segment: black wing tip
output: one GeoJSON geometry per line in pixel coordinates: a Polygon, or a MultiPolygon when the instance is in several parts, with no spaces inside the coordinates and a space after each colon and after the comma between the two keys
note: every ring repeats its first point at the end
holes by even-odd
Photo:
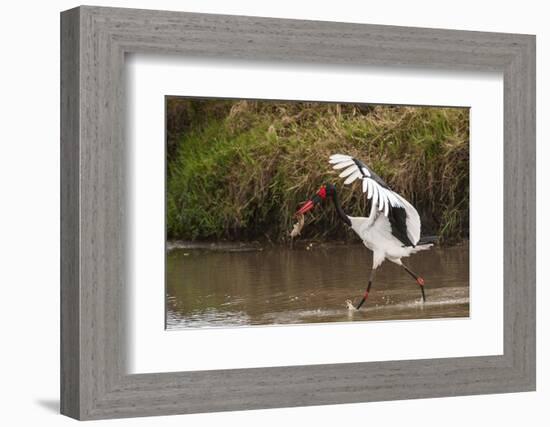
{"type": "Polygon", "coordinates": [[[391,190],[387,183],[377,174],[363,162],[361,160],[357,159],[353,156],[352,159],[361,172],[364,177],[365,175],[362,170],[362,168],[366,168],[369,172],[370,173],[370,177],[369,178],[373,179],[375,182],[381,186],[386,189],[391,190]]]}
{"type": "Polygon", "coordinates": [[[388,219],[390,222],[392,235],[398,239],[402,244],[403,242],[403,247],[415,247],[415,245],[408,236],[406,220],[407,219],[407,215],[403,207],[391,207],[389,211],[388,219]]]}
{"type": "Polygon", "coordinates": [[[366,177],[366,175],[363,170],[363,168],[365,168],[370,171],[368,167],[361,161],[360,160],[353,157],[352,156],[352,160],[355,164],[361,173],[363,177],[366,177]]]}

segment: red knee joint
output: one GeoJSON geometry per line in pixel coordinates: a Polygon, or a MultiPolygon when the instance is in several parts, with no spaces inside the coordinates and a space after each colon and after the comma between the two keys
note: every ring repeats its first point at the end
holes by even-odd
{"type": "Polygon", "coordinates": [[[364,296],[365,299],[367,299],[369,294],[369,292],[367,291],[365,291],[364,296]]]}
{"type": "Polygon", "coordinates": [[[417,283],[421,286],[424,286],[424,279],[422,277],[418,277],[417,279],[417,283]]]}

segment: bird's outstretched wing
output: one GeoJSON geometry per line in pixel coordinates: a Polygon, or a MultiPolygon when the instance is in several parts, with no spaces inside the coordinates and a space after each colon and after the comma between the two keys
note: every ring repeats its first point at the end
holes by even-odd
{"type": "Polygon", "coordinates": [[[350,184],[358,179],[362,181],[362,190],[376,207],[381,212],[388,218],[392,226],[392,234],[396,237],[406,246],[414,246],[419,242],[421,225],[419,216],[417,211],[410,203],[397,193],[391,190],[384,180],[381,178],[363,162],[351,156],[342,154],[335,154],[330,157],[329,163],[333,165],[333,169],[338,170],[344,169],[339,175],[341,178],[345,178],[344,184],[350,184]]]}

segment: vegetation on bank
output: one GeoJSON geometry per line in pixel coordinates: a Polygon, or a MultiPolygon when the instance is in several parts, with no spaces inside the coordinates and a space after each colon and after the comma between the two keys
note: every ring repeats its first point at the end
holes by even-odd
{"type": "MultiPolygon", "coordinates": [[[[167,231],[169,239],[202,240],[224,239],[241,241],[266,239],[273,242],[285,241],[295,219],[293,215],[301,202],[311,198],[323,183],[335,183],[344,209],[349,215],[366,216],[368,203],[357,182],[347,187],[328,163],[328,155],[336,153],[350,154],[364,161],[396,191],[413,203],[421,215],[424,234],[438,234],[444,243],[453,243],[468,237],[469,223],[469,110],[461,108],[409,107],[290,102],[207,100],[170,98],[167,104],[168,166],[167,177],[167,231]]],[[[301,238],[321,240],[345,240],[354,237],[339,220],[328,203],[308,214],[301,238]]]]}

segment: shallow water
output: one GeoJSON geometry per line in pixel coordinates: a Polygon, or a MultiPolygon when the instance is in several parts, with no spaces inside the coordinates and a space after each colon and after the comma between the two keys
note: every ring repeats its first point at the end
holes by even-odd
{"type": "Polygon", "coordinates": [[[167,297],[166,328],[171,329],[194,327],[227,327],[251,325],[318,323],[322,322],[469,317],[469,265],[468,244],[447,248],[434,248],[403,260],[411,269],[424,278],[427,301],[422,304],[419,286],[402,268],[387,261],[379,267],[367,301],[360,311],[348,310],[345,300],[350,299],[355,304],[359,301],[367,285],[372,259],[371,251],[360,245],[335,245],[296,249],[284,247],[272,247],[261,250],[242,250],[174,249],[168,253],[166,263],[166,287],[167,297]]]}

